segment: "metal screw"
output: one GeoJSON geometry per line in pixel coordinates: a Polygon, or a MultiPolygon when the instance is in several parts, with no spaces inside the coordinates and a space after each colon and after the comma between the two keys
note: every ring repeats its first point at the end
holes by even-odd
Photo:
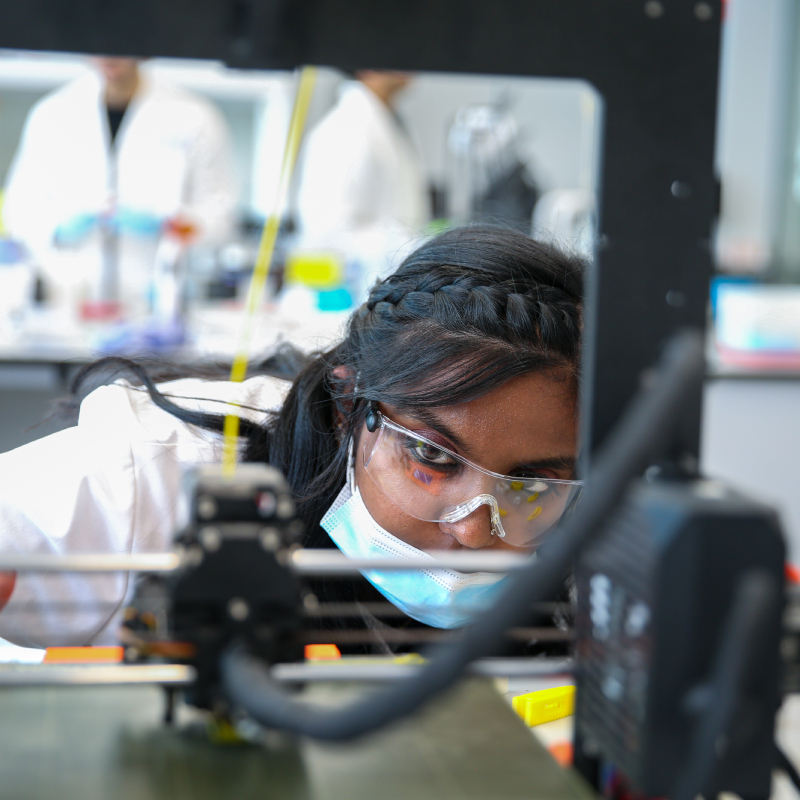
{"type": "Polygon", "coordinates": [[[220,547],[222,543],[222,536],[219,530],[213,527],[209,526],[204,528],[200,531],[199,538],[202,545],[206,551],[211,552],[217,551],[220,547]]]}
{"type": "Polygon", "coordinates": [[[674,308],[681,308],[685,306],[686,302],[686,297],[683,292],[676,290],[669,290],[666,295],[666,301],[668,305],[674,308]]]}
{"type": "Polygon", "coordinates": [[[657,19],[664,15],[664,5],[658,0],[648,0],[644,5],[645,14],[652,19],[657,19]]]}
{"type": "Polygon", "coordinates": [[[651,465],[645,470],[644,475],[645,480],[649,483],[655,483],[660,478],[662,471],[661,466],[657,465],[651,465]]]}
{"type": "Polygon", "coordinates": [[[198,566],[203,561],[204,555],[203,549],[197,545],[192,545],[187,549],[184,557],[184,561],[186,565],[194,567],[198,566]]]}
{"type": "Polygon", "coordinates": [[[785,636],[781,642],[780,649],[781,655],[784,660],[792,660],[796,659],[800,648],[798,648],[798,639],[794,636],[785,636]]]}
{"type": "Polygon", "coordinates": [[[262,491],[257,495],[256,502],[259,515],[263,517],[270,517],[274,514],[276,507],[276,497],[272,492],[266,491],[262,491]]]}
{"type": "Polygon", "coordinates": [[[279,532],[274,528],[264,528],[259,535],[259,541],[264,549],[270,551],[275,551],[281,546],[281,538],[279,532]]]}
{"type": "Polygon", "coordinates": [[[291,498],[284,496],[279,499],[277,507],[277,515],[284,520],[290,517],[294,514],[294,504],[291,498]]]}
{"type": "Polygon", "coordinates": [[[673,196],[678,199],[685,199],[691,196],[692,192],[691,188],[688,184],[681,181],[674,181],[671,185],[670,190],[673,196]]]}
{"type": "Polygon", "coordinates": [[[694,13],[698,20],[703,21],[709,21],[713,15],[713,10],[711,4],[707,2],[698,2],[694,8],[694,13]]]}
{"type": "Polygon", "coordinates": [[[228,615],[234,620],[240,622],[246,620],[250,613],[249,606],[245,600],[241,598],[232,598],[228,604],[228,615]]]}
{"type": "Polygon", "coordinates": [[[197,510],[198,516],[204,519],[209,519],[214,517],[217,512],[217,504],[213,497],[207,496],[201,496],[197,501],[197,510]]]}
{"type": "Polygon", "coordinates": [[[304,595],[303,600],[303,604],[306,610],[311,611],[316,610],[319,606],[319,601],[317,597],[313,593],[309,592],[304,595]]]}

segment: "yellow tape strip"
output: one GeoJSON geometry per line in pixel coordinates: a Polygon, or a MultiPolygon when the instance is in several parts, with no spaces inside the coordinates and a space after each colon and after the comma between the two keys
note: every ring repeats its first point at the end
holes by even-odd
{"type": "MultiPolygon", "coordinates": [[[[301,73],[283,155],[278,188],[272,213],[266,219],[247,296],[244,320],[237,351],[233,361],[230,380],[235,383],[243,381],[247,372],[252,323],[262,297],[272,260],[281,220],[285,210],[289,189],[304,129],[317,71],[312,67],[304,67],[301,73]]],[[[234,411],[225,416],[223,435],[223,474],[230,476],[234,474],[237,457],[240,419],[238,412],[234,411]]]]}

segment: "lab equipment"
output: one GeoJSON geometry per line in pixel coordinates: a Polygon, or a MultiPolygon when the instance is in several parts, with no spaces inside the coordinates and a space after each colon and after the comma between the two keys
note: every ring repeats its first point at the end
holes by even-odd
{"type": "Polygon", "coordinates": [[[517,713],[529,727],[571,716],[574,712],[575,686],[567,685],[532,692],[516,696],[512,701],[512,706],[517,713]]]}
{"type": "Polygon", "coordinates": [[[455,522],[466,517],[482,505],[489,506],[493,533],[508,543],[520,547],[532,545],[554,526],[577,496],[582,481],[560,480],[529,475],[507,476],[488,471],[439,444],[434,443],[394,422],[378,411],[370,411],[367,418],[368,433],[364,437],[363,452],[357,456],[362,458],[366,473],[393,503],[417,519],[434,522],[455,522]]]}
{"type": "Polygon", "coordinates": [[[637,483],[623,507],[609,521],[601,542],[585,551],[577,569],[576,723],[579,736],[576,757],[591,753],[611,763],[643,794],[689,800],[699,793],[707,797],[726,791],[749,797],[769,797],[771,772],[775,765],[774,728],[782,692],[781,649],[785,548],[776,512],[712,480],[663,480],[637,483]]]}
{"type": "Polygon", "coordinates": [[[722,364],[755,369],[793,369],[800,365],[800,287],[787,285],[773,285],[758,283],[751,280],[722,278],[716,280],[712,288],[715,315],[714,330],[717,355],[722,364]]]}
{"type": "Polygon", "coordinates": [[[450,217],[460,224],[473,221],[498,221],[518,228],[526,233],[530,231],[531,215],[539,195],[539,191],[527,165],[521,161],[518,151],[518,125],[512,113],[503,103],[474,105],[463,108],[457,112],[448,136],[448,146],[453,164],[453,177],[449,195],[450,217]]]}
{"type": "MultiPolygon", "coordinates": [[[[678,341],[598,463],[580,504],[533,560],[522,559],[497,602],[462,635],[383,688],[332,707],[298,699],[280,688],[278,667],[288,667],[284,680],[302,680],[303,672],[291,672],[302,655],[302,609],[317,614],[322,605],[305,597],[291,572],[301,572],[292,546],[298,531],[290,495],[280,476],[265,465],[243,465],[232,480],[219,467],[199,472],[192,497],[189,523],[179,538],[178,563],[162,556],[161,579],[142,583],[127,625],[130,656],[178,662],[170,679],[158,663],[117,667],[99,681],[154,680],[170,685],[189,684],[189,696],[201,707],[240,709],[265,726],[332,740],[356,738],[413,712],[462,674],[470,662],[503,646],[507,630],[527,619],[533,603],[550,598],[579,552],[584,554],[578,642],[578,726],[582,733],[614,728],[601,747],[637,786],[648,786],[648,769],[661,778],[668,775],[671,797],[688,798],[710,786],[760,792],[775,762],[771,728],[780,695],[779,650],[783,546],[773,513],[705,482],[666,483],[635,490],[617,518],[610,515],[626,495],[630,481],[666,447],[702,372],[702,342],[693,336],[678,341]],[[733,749],[719,758],[714,746],[723,734],[733,749]],[[629,689],[659,702],[630,702],[629,689]],[[625,736],[638,730],[659,734],[651,740],[625,736]],[[746,758],[733,759],[742,743],[752,748],[746,758]],[[699,589],[706,580],[714,590],[706,598],[699,589]],[[686,750],[687,735],[696,746],[686,750]]],[[[137,566],[136,557],[90,558],[83,555],[68,563],[74,569],[104,570],[137,566]]],[[[28,557],[27,568],[59,568],[59,558],[28,557]]],[[[0,569],[24,569],[25,557],[0,558],[0,569]]],[[[394,569],[418,568],[420,564],[400,559],[394,569]]],[[[585,755],[585,735],[575,753],[585,755]]],[[[153,571],[153,558],[138,566],[153,571]]],[[[369,568],[363,562],[350,565],[350,570],[369,568]]],[[[480,554],[469,554],[479,569],[480,554]]]]}

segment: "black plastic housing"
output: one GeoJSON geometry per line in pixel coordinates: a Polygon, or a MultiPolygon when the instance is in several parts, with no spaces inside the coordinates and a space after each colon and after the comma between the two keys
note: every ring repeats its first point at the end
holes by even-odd
{"type": "MultiPolygon", "coordinates": [[[[586,552],[578,567],[576,741],[584,752],[598,755],[620,770],[645,796],[669,796],[687,760],[698,717],[691,705],[711,676],[737,584],[745,572],[757,567],[773,575],[783,597],[785,545],[775,511],[711,481],[639,483],[597,544],[586,552]]],[[[781,600],[762,634],[761,646],[730,730],[726,749],[706,793],[729,791],[744,797],[768,797],[775,758],[773,722],[781,700],[781,600]]]]}

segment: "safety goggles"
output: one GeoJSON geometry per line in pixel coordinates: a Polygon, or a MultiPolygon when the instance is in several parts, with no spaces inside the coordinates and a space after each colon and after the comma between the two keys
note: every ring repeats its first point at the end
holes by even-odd
{"type": "Polygon", "coordinates": [[[483,505],[488,505],[493,533],[512,545],[522,547],[530,546],[555,525],[578,494],[581,481],[521,476],[508,476],[485,470],[453,452],[395,423],[376,411],[378,423],[374,431],[366,430],[363,445],[363,462],[366,472],[390,501],[412,517],[424,521],[453,523],[465,518],[483,505]]]}

